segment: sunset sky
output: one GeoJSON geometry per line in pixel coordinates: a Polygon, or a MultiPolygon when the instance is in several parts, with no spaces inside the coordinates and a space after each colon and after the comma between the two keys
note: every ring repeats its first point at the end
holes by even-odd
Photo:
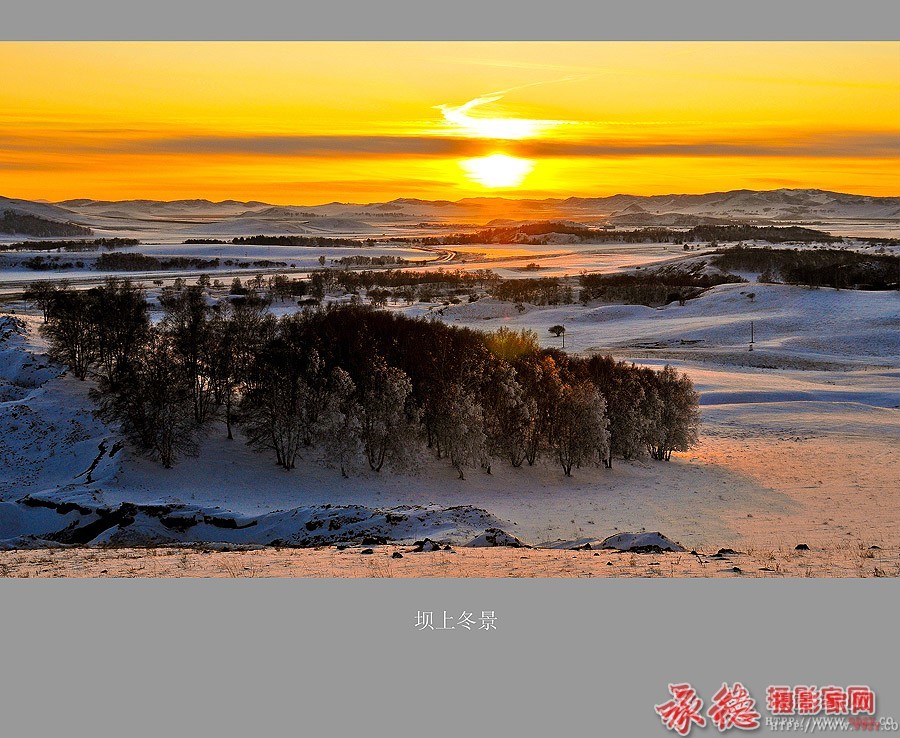
{"type": "Polygon", "coordinates": [[[731,189],[818,188],[874,195],[900,195],[900,43],[764,43],[486,42],[108,43],[26,43],[0,42],[0,196],[57,201],[70,198],[236,199],[288,204],[318,204],[336,200],[367,202],[403,197],[455,199],[471,196],[552,197],[704,192],[731,189]]]}

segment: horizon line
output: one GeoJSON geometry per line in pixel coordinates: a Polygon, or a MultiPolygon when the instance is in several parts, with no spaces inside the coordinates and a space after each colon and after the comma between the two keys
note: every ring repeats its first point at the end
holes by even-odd
{"type": "Polygon", "coordinates": [[[677,197],[697,197],[709,195],[725,195],[737,193],[814,192],[826,194],[843,195],[881,200],[898,199],[900,195],[871,195],[862,193],[823,189],[814,187],[781,187],[769,189],[740,188],[728,190],[714,190],[703,192],[673,192],[646,194],[619,192],[609,195],[576,195],[548,197],[518,197],[498,195],[478,195],[463,197],[458,199],[409,197],[400,195],[389,199],[364,202],[333,200],[317,203],[277,203],[254,199],[242,200],[235,198],[227,198],[220,200],[212,200],[206,197],[180,198],[169,200],[140,197],[135,197],[112,200],[104,198],[74,197],[59,200],[37,199],[9,196],[0,194],[0,198],[62,207],[64,203],[82,200],[99,203],[151,202],[169,204],[196,201],[219,205],[227,203],[235,203],[244,205],[257,204],[279,207],[323,207],[331,205],[366,206],[385,204],[402,200],[429,203],[440,202],[458,204],[468,201],[487,200],[513,202],[565,202],[569,200],[606,200],[619,197],[654,198],[677,197]]]}

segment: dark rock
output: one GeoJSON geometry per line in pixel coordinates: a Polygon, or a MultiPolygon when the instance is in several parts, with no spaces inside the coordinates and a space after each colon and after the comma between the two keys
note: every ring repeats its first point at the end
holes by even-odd
{"type": "Polygon", "coordinates": [[[795,546],[795,550],[800,550],[809,551],[810,547],[806,544],[797,544],[799,545],[795,546]]]}
{"type": "Polygon", "coordinates": [[[373,554],[374,552],[374,550],[370,548],[366,548],[361,551],[361,554],[373,554]]]}
{"type": "Polygon", "coordinates": [[[733,549],[729,548],[720,548],[716,555],[735,555],[739,553],[733,549]]]}
{"type": "Polygon", "coordinates": [[[259,522],[254,519],[240,525],[237,520],[233,518],[206,515],[203,519],[204,523],[224,529],[240,530],[256,526],[259,522]]]}
{"type": "Polygon", "coordinates": [[[48,540],[66,544],[82,545],[87,543],[106,531],[114,527],[125,528],[133,524],[138,511],[137,506],[131,503],[123,503],[114,510],[100,509],[96,510],[98,519],[83,525],[79,526],[79,521],[75,521],[64,530],[43,536],[48,540]]]}
{"type": "Polygon", "coordinates": [[[488,528],[481,534],[465,545],[472,547],[496,547],[501,546],[512,547],[527,548],[529,547],[516,537],[498,528],[488,528]]]}
{"type": "Polygon", "coordinates": [[[432,552],[440,550],[442,546],[427,538],[421,541],[416,541],[414,544],[413,552],[432,552]]]}
{"type": "Polygon", "coordinates": [[[361,543],[363,545],[382,545],[386,544],[388,539],[383,536],[366,536],[362,538],[361,543]]]}
{"type": "Polygon", "coordinates": [[[159,518],[161,523],[161,524],[168,529],[181,533],[185,532],[197,524],[197,520],[193,517],[181,517],[174,515],[159,518]]]}
{"type": "Polygon", "coordinates": [[[636,553],[665,553],[664,549],[657,545],[644,545],[640,546],[633,546],[626,550],[629,552],[636,553]]]}
{"type": "Polygon", "coordinates": [[[396,559],[400,559],[403,558],[403,554],[398,551],[396,551],[392,553],[392,558],[396,559]]]}
{"type": "Polygon", "coordinates": [[[639,553],[663,553],[668,551],[683,552],[687,550],[658,532],[642,532],[640,533],[621,533],[608,537],[601,542],[600,547],[606,549],[615,549],[621,551],[639,553]]]}

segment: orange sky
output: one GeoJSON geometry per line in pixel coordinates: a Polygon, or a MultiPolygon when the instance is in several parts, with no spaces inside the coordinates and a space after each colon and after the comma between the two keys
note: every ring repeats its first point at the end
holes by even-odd
{"type": "Polygon", "coordinates": [[[545,42],[50,43],[0,43],[0,195],[56,201],[69,198],[236,199],[298,204],[416,197],[450,199],[482,195],[514,197],[702,192],[730,189],[818,188],[877,195],[900,195],[900,43],[545,42]]]}

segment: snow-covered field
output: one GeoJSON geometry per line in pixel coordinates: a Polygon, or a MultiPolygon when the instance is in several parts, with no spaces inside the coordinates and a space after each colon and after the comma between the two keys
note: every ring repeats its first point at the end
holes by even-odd
{"type": "MultiPolygon", "coordinates": [[[[312,456],[287,473],[214,425],[198,454],[168,470],[121,447],[115,431],[91,416],[87,384],[65,375],[45,359],[37,315],[25,315],[26,332],[0,344],[0,534],[12,548],[35,544],[22,536],[40,536],[73,526],[78,535],[55,537],[64,543],[136,545],[204,540],[240,544],[326,545],[345,538],[410,541],[426,537],[461,545],[491,526],[502,528],[528,544],[601,539],[624,531],[661,531],[687,548],[707,553],[730,547],[756,559],[730,566],[785,575],[864,576],[877,569],[897,576],[900,493],[900,294],[754,284],[722,285],[683,306],[580,305],[524,308],[486,298],[470,304],[392,309],[435,314],[448,322],[490,330],[503,326],[534,328],[545,346],[561,345],[546,329],[557,322],[566,326],[566,350],[607,352],[653,366],[671,362],[690,375],[701,394],[703,420],[700,446],[667,462],[615,460],[612,469],[581,468],[569,479],[551,464],[515,469],[496,464],[491,475],[473,472],[462,481],[447,464],[423,457],[417,470],[401,474],[354,469],[347,480],[312,456]],[[802,562],[795,562],[794,546],[803,543],[814,549],[802,562]],[[751,319],[756,343],[748,351],[751,319]],[[879,553],[875,564],[865,550],[879,553]]],[[[587,570],[571,569],[535,550],[523,561],[513,549],[503,563],[486,554],[459,569],[448,552],[444,576],[547,575],[599,576],[594,563],[602,561],[602,575],[647,575],[648,563],[621,567],[622,558],[593,558],[587,570]]],[[[329,575],[367,576],[368,569],[344,568],[343,552],[323,548],[324,564],[303,559],[255,561],[253,570],[307,576],[318,566],[329,575]]],[[[685,554],[663,554],[662,565],[675,576],[709,576],[716,570],[685,554]]],[[[388,561],[397,575],[425,575],[406,559],[388,561]]],[[[26,554],[2,554],[30,570],[26,554]]]]}
{"type": "Polygon", "coordinates": [[[228,283],[235,276],[246,279],[261,273],[285,273],[297,278],[323,266],[334,266],[338,260],[350,257],[386,257],[413,262],[418,266],[424,263],[444,262],[449,255],[396,245],[348,247],[314,247],[267,245],[193,244],[159,242],[115,249],[121,252],[147,255],[164,261],[173,258],[209,260],[219,259],[219,265],[207,268],[174,268],[133,272],[114,272],[94,269],[96,260],[104,252],[100,250],[69,252],[26,250],[0,253],[0,295],[20,293],[23,286],[35,281],[68,279],[71,285],[92,286],[100,284],[109,277],[126,277],[149,286],[158,279],[170,285],[178,276],[193,281],[202,274],[228,283]],[[23,266],[23,262],[33,257],[56,258],[73,265],[67,269],[35,270],[23,266]]]}

